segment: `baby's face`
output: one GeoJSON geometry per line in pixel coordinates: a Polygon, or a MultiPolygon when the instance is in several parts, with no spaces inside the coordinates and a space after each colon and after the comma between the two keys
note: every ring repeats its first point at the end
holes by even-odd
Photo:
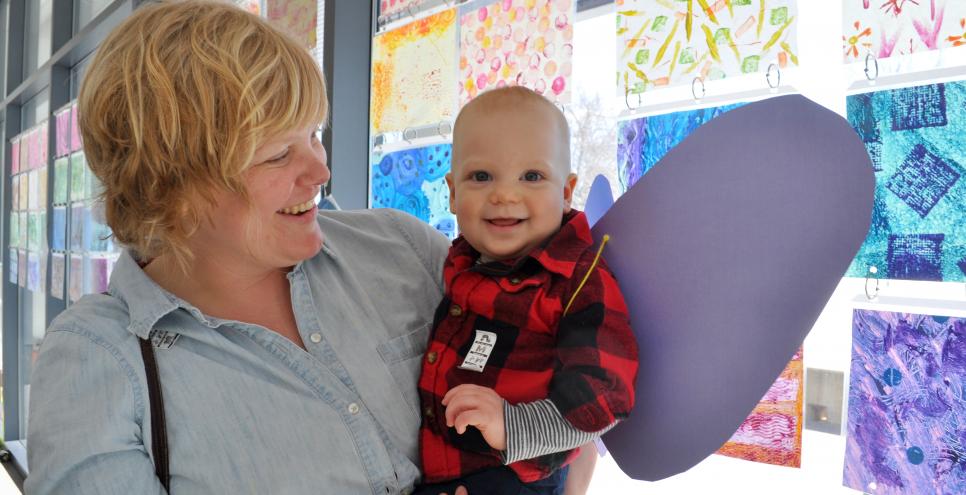
{"type": "Polygon", "coordinates": [[[566,144],[546,109],[527,108],[516,111],[479,112],[461,126],[458,148],[454,149],[452,172],[446,176],[450,191],[450,210],[456,215],[460,231],[471,245],[487,258],[495,260],[511,259],[524,255],[558,230],[564,213],[569,211],[576,176],[570,173],[565,154],[560,151],[566,144]]]}

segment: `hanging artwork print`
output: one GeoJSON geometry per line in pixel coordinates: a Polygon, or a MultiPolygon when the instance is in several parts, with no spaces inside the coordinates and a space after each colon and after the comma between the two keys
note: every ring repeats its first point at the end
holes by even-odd
{"type": "Polygon", "coordinates": [[[738,0],[724,1],[702,0],[623,0],[617,11],[617,95],[638,94],[654,88],[692,83],[697,76],[707,81],[766,71],[772,63],[782,69],[798,65],[798,51],[796,34],[798,13],[795,0],[738,0]]]}
{"type": "Polygon", "coordinates": [[[803,403],[803,367],[802,350],[799,349],[784,370],[759,403],[733,436],[718,450],[718,454],[756,462],[798,468],[801,464],[803,403]]]}
{"type": "Polygon", "coordinates": [[[966,45],[966,2],[958,0],[843,0],[843,49],[845,63],[863,62],[869,54],[880,59],[966,45]]]}
{"type": "Polygon", "coordinates": [[[872,223],[868,236],[849,269],[847,276],[866,277],[874,265],[882,278],[935,281],[966,281],[966,215],[966,170],[963,166],[966,161],[966,83],[957,82],[921,86],[848,96],[848,119],[864,142],[872,159],[877,181],[872,223]]]}
{"type": "Polygon", "coordinates": [[[455,217],[449,210],[449,190],[445,180],[445,174],[449,172],[451,165],[451,144],[437,145],[394,152],[384,155],[372,166],[370,174],[370,204],[372,208],[394,208],[407,212],[428,223],[451,239],[456,237],[456,226],[455,217]]]}
{"type": "Polygon", "coordinates": [[[416,13],[422,3],[425,3],[425,0],[380,0],[379,5],[379,16],[378,14],[379,23],[383,24],[394,18],[404,15],[416,13]]]}
{"type": "Polygon", "coordinates": [[[576,0],[500,0],[460,16],[460,57],[459,62],[460,88],[460,108],[482,91],[509,85],[522,85],[552,100],[565,104],[570,102],[572,81],[573,36],[576,0]]]}
{"type": "Polygon", "coordinates": [[[370,113],[370,120],[373,133],[400,132],[407,128],[434,124],[454,118],[457,93],[456,66],[457,49],[456,24],[456,9],[450,9],[408,24],[397,29],[376,36],[373,40],[372,83],[370,113]]]}
{"type": "Polygon", "coordinates": [[[966,493],[966,470],[962,469],[966,447],[966,353],[966,318],[861,310],[855,310],[853,316],[853,340],[848,407],[848,430],[844,469],[844,485],[857,490],[881,495],[966,493]]]}
{"type": "Polygon", "coordinates": [[[277,28],[302,43],[304,47],[311,50],[317,45],[317,28],[318,0],[266,0],[267,20],[277,28]]]}
{"type": "Polygon", "coordinates": [[[721,114],[743,105],[740,103],[723,106],[658,115],[618,122],[617,166],[621,193],[625,192],[673,148],[699,127],[721,114]]]}

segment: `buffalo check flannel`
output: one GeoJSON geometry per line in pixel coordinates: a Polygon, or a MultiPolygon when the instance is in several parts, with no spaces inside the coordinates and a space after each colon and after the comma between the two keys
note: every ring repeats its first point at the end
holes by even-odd
{"type": "MultiPolygon", "coordinates": [[[[509,262],[478,263],[479,253],[461,236],[452,245],[444,267],[445,295],[435,314],[433,333],[423,361],[419,387],[422,416],[420,435],[424,482],[442,482],[502,464],[502,454],[488,446],[478,429],[471,427],[461,435],[445,424],[445,409],[440,400],[450,388],[466,383],[489,387],[513,405],[549,399],[568,422],[581,431],[598,432],[628,415],[633,407],[638,350],[629,323],[626,305],[616,281],[603,259],[591,270],[596,251],[584,213],[573,210],[563,216],[561,228],[554,236],[525,256],[509,262]],[[567,315],[563,310],[576,292],[576,297],[567,315]],[[589,277],[578,293],[578,285],[589,271],[589,277]]],[[[576,457],[575,449],[509,464],[524,483],[543,479],[576,457]]]]}

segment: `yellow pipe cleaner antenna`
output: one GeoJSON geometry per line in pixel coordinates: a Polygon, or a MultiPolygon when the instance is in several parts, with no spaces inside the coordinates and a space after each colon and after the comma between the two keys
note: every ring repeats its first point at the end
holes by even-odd
{"type": "Polygon", "coordinates": [[[576,291],[571,297],[564,310],[563,315],[566,315],[577,296],[582,289],[589,278],[590,275],[598,263],[603,250],[610,238],[609,234],[604,234],[594,259],[590,267],[578,286],[576,291]]]}

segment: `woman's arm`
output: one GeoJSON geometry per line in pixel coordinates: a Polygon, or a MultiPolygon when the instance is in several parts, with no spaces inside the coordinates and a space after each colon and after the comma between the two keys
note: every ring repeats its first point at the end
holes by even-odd
{"type": "Polygon", "coordinates": [[[30,472],[25,485],[25,492],[29,494],[116,495],[166,493],[154,473],[154,465],[142,442],[142,423],[147,397],[139,381],[143,377],[134,366],[141,366],[124,358],[117,348],[88,332],[76,328],[62,328],[49,331],[44,340],[32,377],[27,449],[30,472]]]}

